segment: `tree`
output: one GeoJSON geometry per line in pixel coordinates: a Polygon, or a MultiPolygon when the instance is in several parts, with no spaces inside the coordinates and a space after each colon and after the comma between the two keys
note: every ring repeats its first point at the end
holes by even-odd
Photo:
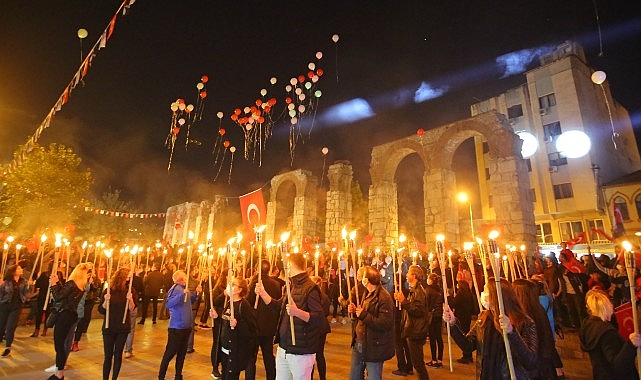
{"type": "MultiPolygon", "coordinates": [[[[4,175],[2,189],[0,193],[0,214],[4,222],[0,228],[17,234],[26,238],[32,236],[34,232],[48,228],[52,230],[61,232],[73,225],[84,210],[93,180],[91,170],[81,167],[81,158],[76,155],[71,148],[53,143],[46,148],[38,145],[22,160],[22,164],[13,171],[4,175]]],[[[21,151],[20,147],[14,155],[21,151]]]]}

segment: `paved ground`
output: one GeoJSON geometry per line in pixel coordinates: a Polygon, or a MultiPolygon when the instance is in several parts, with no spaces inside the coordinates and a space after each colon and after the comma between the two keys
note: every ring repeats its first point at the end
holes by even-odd
{"type": "MultiPolygon", "coordinates": [[[[9,357],[0,359],[0,378],[19,380],[45,379],[50,375],[43,373],[43,369],[54,364],[55,355],[51,330],[47,337],[29,338],[33,328],[20,325],[17,331],[12,353],[9,357]]],[[[144,326],[136,325],[137,329],[134,347],[134,357],[124,361],[119,379],[155,379],[166,340],[167,321],[159,321],[157,325],[153,325],[149,322],[144,326]]],[[[101,378],[103,353],[99,319],[94,319],[89,328],[89,332],[80,343],[80,352],[72,352],[68,362],[69,368],[64,375],[66,380],[97,380],[101,378]]],[[[328,366],[328,379],[347,379],[350,365],[349,336],[350,330],[348,325],[334,324],[332,333],[327,336],[326,355],[328,366]]],[[[183,375],[186,380],[197,379],[208,379],[211,371],[209,355],[211,344],[211,330],[201,330],[196,333],[195,342],[196,353],[188,354],[183,375]]],[[[591,370],[588,356],[578,352],[578,344],[574,335],[566,333],[566,340],[559,342],[568,378],[573,380],[590,379],[591,370]]],[[[474,364],[465,365],[454,362],[454,372],[450,373],[448,368],[428,369],[431,379],[474,379],[474,364]]],[[[395,367],[395,360],[384,363],[384,380],[403,379],[390,373],[395,367]]],[[[460,351],[452,341],[454,358],[461,357],[460,351]]],[[[259,357],[258,379],[264,379],[261,362],[259,357]]],[[[167,375],[168,380],[173,378],[173,362],[167,375]]],[[[425,346],[426,359],[430,360],[429,345],[425,346]]],[[[445,345],[445,362],[448,361],[446,340],[445,345]]]]}

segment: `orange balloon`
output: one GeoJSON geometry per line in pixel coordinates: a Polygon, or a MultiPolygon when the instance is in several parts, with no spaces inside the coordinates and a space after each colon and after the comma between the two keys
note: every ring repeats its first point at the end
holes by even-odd
{"type": "Polygon", "coordinates": [[[289,97],[288,96],[285,100],[287,104],[290,104],[292,101],[293,100],[289,97]]]}
{"type": "Polygon", "coordinates": [[[206,91],[202,91],[201,93],[200,91],[200,96],[202,99],[206,98],[207,94],[207,92],[206,91]]]}
{"type": "Polygon", "coordinates": [[[230,142],[227,140],[225,140],[223,144],[225,148],[228,148],[230,146],[230,142]]]}
{"type": "Polygon", "coordinates": [[[219,134],[222,136],[224,136],[226,132],[227,131],[223,128],[220,128],[219,130],[219,134]]]}
{"type": "Polygon", "coordinates": [[[317,69],[316,73],[319,77],[323,75],[324,72],[323,69],[319,68],[320,69],[317,69]]]}
{"type": "Polygon", "coordinates": [[[207,75],[203,75],[201,78],[201,82],[203,83],[207,83],[209,78],[208,77],[207,75]]]}
{"type": "Polygon", "coordinates": [[[261,106],[263,102],[262,101],[261,99],[257,99],[255,103],[257,107],[258,106],[261,106]]]}
{"type": "Polygon", "coordinates": [[[313,71],[309,71],[307,75],[307,77],[311,79],[314,75],[315,75],[313,71]]]}
{"type": "Polygon", "coordinates": [[[174,127],[172,131],[173,134],[176,135],[179,133],[180,129],[181,128],[175,127],[174,127]]]}
{"type": "Polygon", "coordinates": [[[422,137],[424,135],[425,131],[423,128],[419,128],[417,131],[417,135],[420,137],[422,137]]]}
{"type": "Polygon", "coordinates": [[[234,111],[235,116],[236,115],[240,115],[241,113],[241,112],[240,108],[236,108],[234,111]]]}
{"type": "Polygon", "coordinates": [[[234,113],[234,114],[231,115],[231,119],[234,121],[237,121],[238,119],[238,115],[234,113]]]}
{"type": "Polygon", "coordinates": [[[263,124],[265,120],[264,117],[260,116],[258,119],[258,123],[262,124],[262,122],[263,124]]]}

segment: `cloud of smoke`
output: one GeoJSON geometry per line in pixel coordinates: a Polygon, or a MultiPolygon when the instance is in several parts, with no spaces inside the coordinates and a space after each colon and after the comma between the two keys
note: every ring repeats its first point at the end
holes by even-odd
{"type": "Polygon", "coordinates": [[[542,46],[537,48],[524,49],[504,54],[496,58],[496,63],[502,67],[503,71],[501,78],[505,78],[514,75],[520,74],[526,71],[528,65],[532,63],[537,58],[543,55],[551,53],[556,48],[553,46],[542,46]]]}

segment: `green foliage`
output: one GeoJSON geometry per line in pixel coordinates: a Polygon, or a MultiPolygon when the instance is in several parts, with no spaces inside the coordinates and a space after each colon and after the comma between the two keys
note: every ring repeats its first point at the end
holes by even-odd
{"type": "Polygon", "coordinates": [[[90,187],[93,181],[91,171],[81,167],[81,159],[71,149],[59,144],[50,144],[47,148],[36,145],[23,161],[21,166],[4,176],[2,190],[0,194],[0,215],[5,222],[11,220],[10,224],[4,223],[0,228],[10,231],[24,237],[28,237],[38,230],[49,229],[63,232],[64,227],[75,222],[80,215],[84,213],[84,207],[87,203],[90,187]]]}

